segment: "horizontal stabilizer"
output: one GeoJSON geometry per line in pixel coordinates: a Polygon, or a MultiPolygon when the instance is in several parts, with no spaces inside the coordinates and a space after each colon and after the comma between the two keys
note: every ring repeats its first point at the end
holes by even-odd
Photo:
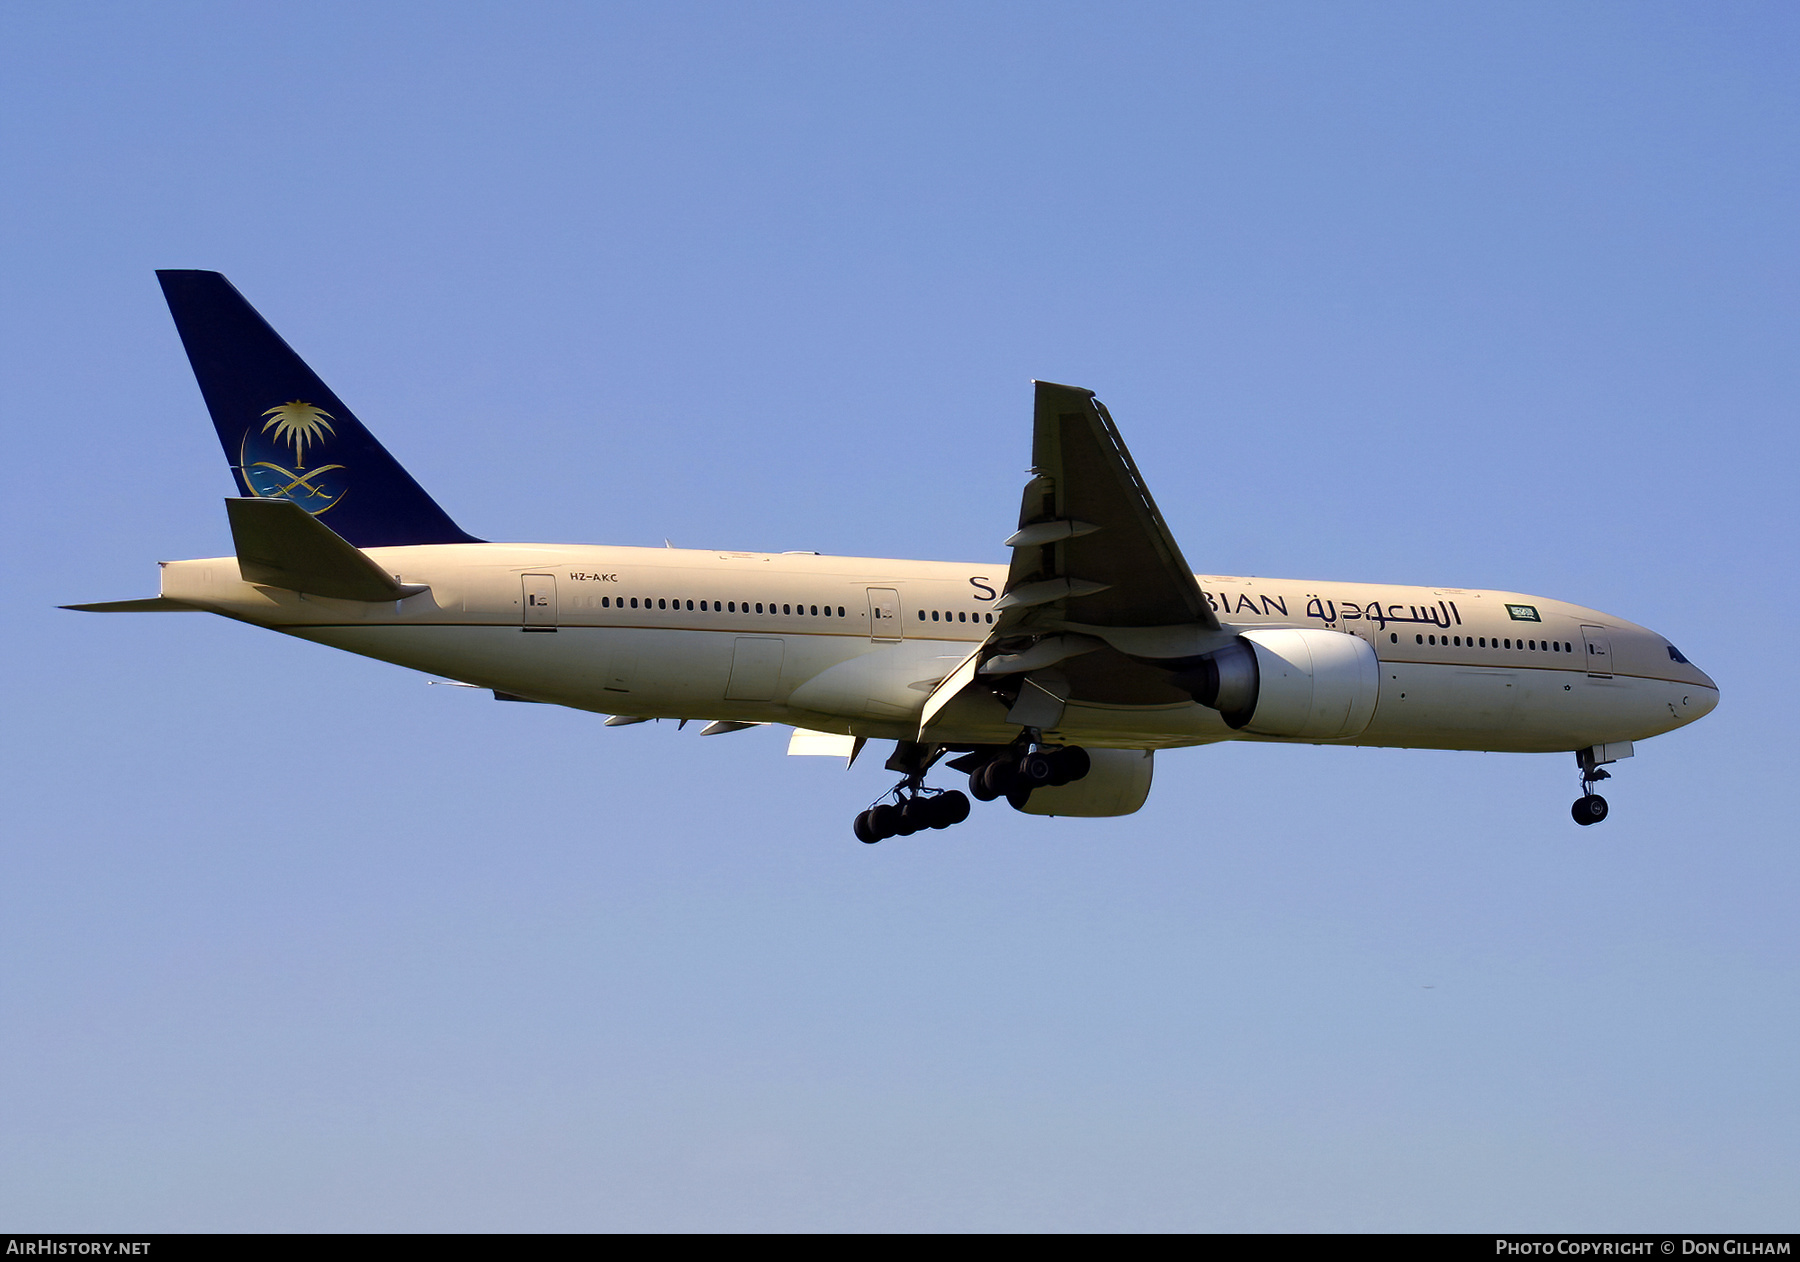
{"type": "Polygon", "coordinates": [[[294,502],[275,498],[235,498],[225,500],[243,581],[330,598],[372,602],[397,600],[427,590],[424,586],[401,584],[394,576],[384,573],[372,560],[294,502]]]}
{"type": "Polygon", "coordinates": [[[78,611],[116,613],[161,612],[200,612],[196,606],[159,596],[159,597],[132,600],[68,605],[60,608],[78,611]]]}

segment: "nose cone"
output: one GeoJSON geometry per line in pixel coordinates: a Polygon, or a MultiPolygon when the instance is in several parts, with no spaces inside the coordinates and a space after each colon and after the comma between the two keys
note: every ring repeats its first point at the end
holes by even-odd
{"type": "Polygon", "coordinates": [[[1695,673],[1701,682],[1696,682],[1689,693],[1685,694],[1683,714],[1689,722],[1704,716],[1716,708],[1719,700],[1719,691],[1715,682],[1703,672],[1696,669],[1695,673]]]}
{"type": "Polygon", "coordinates": [[[1656,664],[1658,674],[1679,688],[1679,696],[1670,696],[1670,706],[1681,724],[1691,723],[1714,710],[1719,702],[1719,686],[1710,676],[1696,666],[1670,642],[1660,636],[1645,637],[1657,644],[1660,651],[1651,651],[1651,658],[1656,664]]]}

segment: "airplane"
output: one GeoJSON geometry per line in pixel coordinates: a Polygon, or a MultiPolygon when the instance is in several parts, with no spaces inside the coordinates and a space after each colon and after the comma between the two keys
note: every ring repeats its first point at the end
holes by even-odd
{"type": "Polygon", "coordinates": [[[1659,633],[1589,607],[1508,591],[1194,574],[1107,410],[1089,389],[1035,381],[1031,464],[1006,564],[976,564],[743,551],[484,542],[463,531],[219,272],[165,269],[156,273],[238,487],[225,504],[236,555],[163,562],[158,597],[64,607],[97,612],[204,611],[490,691],[497,700],[553,704],[608,716],[607,725],[705,720],[704,736],[775,724],[793,728],[788,752],[856,758],[868,741],[892,742],[897,785],[854,818],[852,833],[865,844],[963,822],[974,798],[1042,816],[1106,817],[1133,814],[1148,799],[1155,751],[1232,741],[1575,754],[1581,794],[1570,814],[1582,826],[1607,818],[1608,803],[1594,788],[1638,742],[1696,721],[1717,706],[1718,686],[1659,633]],[[938,763],[967,776],[968,792],[925,785],[938,763]]]}

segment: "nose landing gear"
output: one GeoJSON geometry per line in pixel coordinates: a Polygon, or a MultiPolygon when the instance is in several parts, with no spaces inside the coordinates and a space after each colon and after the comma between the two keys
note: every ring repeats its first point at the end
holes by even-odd
{"type": "Polygon", "coordinates": [[[1630,742],[1607,745],[1592,746],[1576,751],[1582,796],[1571,806],[1571,816],[1578,825],[1587,826],[1600,822],[1608,816],[1609,808],[1606,799],[1594,791],[1594,785],[1611,777],[1600,765],[1633,755],[1630,742]]]}

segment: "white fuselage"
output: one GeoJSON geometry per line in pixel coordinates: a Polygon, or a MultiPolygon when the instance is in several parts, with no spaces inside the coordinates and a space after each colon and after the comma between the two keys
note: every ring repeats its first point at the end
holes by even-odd
{"type": "MultiPolygon", "coordinates": [[[[430,590],[390,604],[328,599],[244,582],[235,557],[164,563],[162,594],[173,600],[327,645],[528,699],[608,714],[769,722],[880,739],[914,739],[926,697],[988,635],[1007,566],[786,554],[558,545],[454,544],[366,550],[384,571],[430,590]]],[[[1549,753],[1645,738],[1694,721],[1717,705],[1717,688],[1702,671],[1674,657],[1665,638],[1637,624],[1564,602],[1518,593],[1199,575],[1225,632],[1314,627],[1353,634],[1372,645],[1381,667],[1378,705],[1366,729],[1343,744],[1549,753]]],[[[1144,749],[1263,737],[1230,729],[1213,709],[1154,691],[1101,704],[1071,701],[1053,736],[1074,745],[1144,749]]],[[[1000,702],[977,696],[957,703],[937,721],[932,738],[945,743],[1006,743],[1019,734],[1000,702]]]]}

